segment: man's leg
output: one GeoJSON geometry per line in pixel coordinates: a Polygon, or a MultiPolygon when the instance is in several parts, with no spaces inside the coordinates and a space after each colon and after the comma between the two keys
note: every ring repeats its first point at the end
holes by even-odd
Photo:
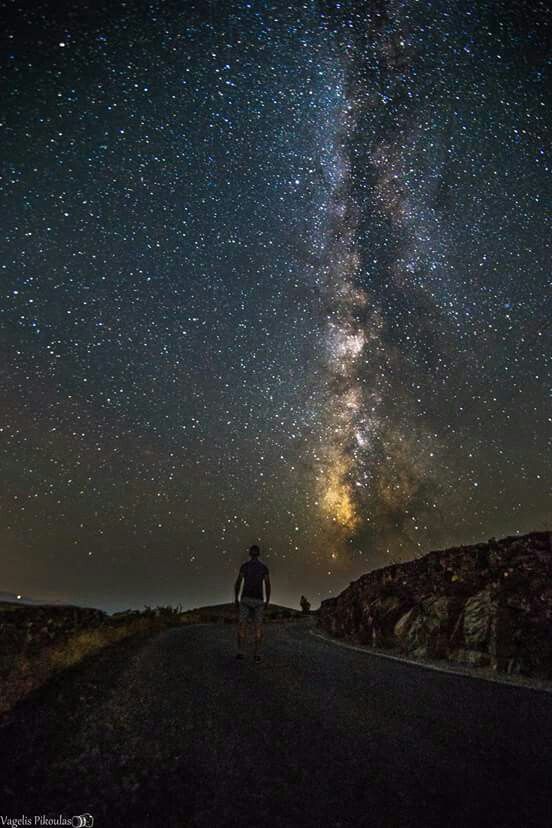
{"type": "Polygon", "coordinates": [[[243,654],[242,650],[246,637],[246,629],[247,615],[248,611],[246,606],[240,601],[239,608],[238,626],[237,637],[237,644],[238,654],[243,654]]]}
{"type": "Polygon", "coordinates": [[[255,657],[258,653],[262,638],[262,622],[258,621],[255,624],[254,652],[255,657]]]}

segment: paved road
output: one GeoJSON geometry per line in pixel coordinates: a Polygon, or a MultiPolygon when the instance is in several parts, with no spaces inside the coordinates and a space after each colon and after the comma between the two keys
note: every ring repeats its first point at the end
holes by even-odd
{"type": "Polygon", "coordinates": [[[0,815],[92,813],[96,826],[171,826],[198,828],[326,826],[330,828],[428,826],[552,826],[551,775],[552,695],[430,671],[335,646],[309,634],[310,620],[266,627],[263,663],[234,660],[236,627],[211,625],[174,629],[141,643],[116,645],[18,706],[0,727],[0,759],[7,769],[0,784],[0,815]]]}

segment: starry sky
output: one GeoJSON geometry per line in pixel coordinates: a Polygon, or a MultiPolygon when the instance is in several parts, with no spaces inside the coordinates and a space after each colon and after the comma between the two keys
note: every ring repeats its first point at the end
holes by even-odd
{"type": "Polygon", "coordinates": [[[276,0],[127,0],[121,3],[2,0],[1,107],[0,492],[0,589],[111,610],[169,603],[190,607],[232,600],[234,579],[250,544],[257,542],[271,574],[273,602],[296,606],[303,592],[314,607],[367,570],[448,546],[552,527],[550,194],[550,14],[544,2],[378,0],[374,3],[276,0]]]}

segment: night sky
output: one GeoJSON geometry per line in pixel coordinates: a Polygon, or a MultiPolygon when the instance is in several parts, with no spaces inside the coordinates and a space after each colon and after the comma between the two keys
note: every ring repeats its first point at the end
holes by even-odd
{"type": "Polygon", "coordinates": [[[0,589],[111,609],[170,603],[186,607],[231,601],[238,567],[255,541],[271,573],[272,601],[296,606],[303,592],[315,607],[367,570],[448,546],[552,527],[550,195],[550,15],[544,2],[308,2],[196,0],[104,2],[3,1],[2,8],[1,206],[0,589]]]}

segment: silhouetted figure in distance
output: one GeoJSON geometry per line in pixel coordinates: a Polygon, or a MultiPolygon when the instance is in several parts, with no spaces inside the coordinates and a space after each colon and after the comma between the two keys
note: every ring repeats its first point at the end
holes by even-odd
{"type": "Polygon", "coordinates": [[[248,619],[253,619],[255,625],[254,654],[255,661],[260,661],[261,657],[258,651],[262,637],[262,625],[264,610],[269,605],[271,587],[268,567],[259,560],[260,551],[258,545],[252,545],[249,550],[250,559],[241,565],[235,585],[235,603],[239,611],[238,636],[237,643],[238,651],[235,658],[240,659],[244,657],[242,650],[244,640],[246,633],[246,624],[248,619]],[[242,581],[244,585],[240,602],[239,595],[242,581]],[[263,581],[265,583],[266,601],[263,597],[263,581]]]}

